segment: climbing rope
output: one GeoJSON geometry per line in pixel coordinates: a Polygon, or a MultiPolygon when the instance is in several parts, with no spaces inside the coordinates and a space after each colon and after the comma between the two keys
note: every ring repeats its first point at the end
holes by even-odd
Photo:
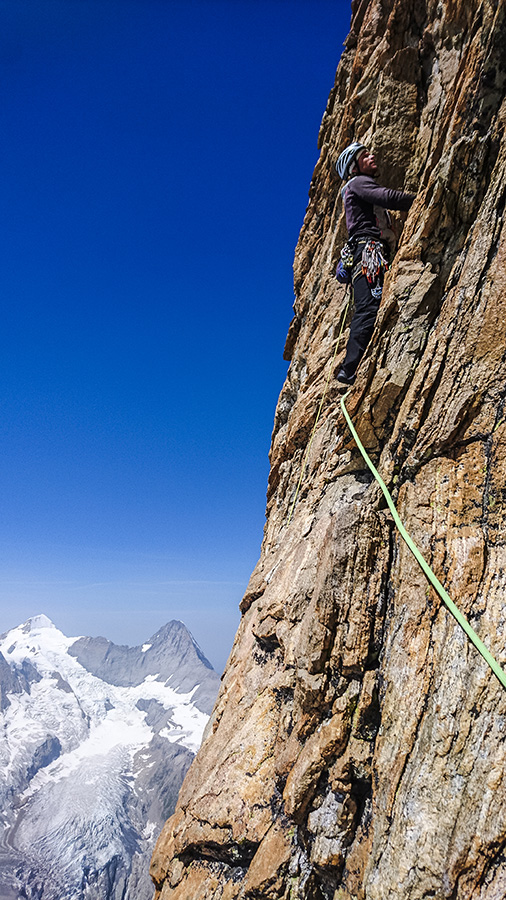
{"type": "Polygon", "coordinates": [[[374,466],[359,438],[348,413],[345,404],[349,391],[340,400],[341,409],[355,441],[366,463],[381,489],[386,500],[400,534],[415,557],[427,578],[436,590],[451,613],[504,687],[506,687],[506,674],[485,646],[462,613],[457,608],[444,588],[432,570],[427,563],[403,525],[398,514],[390,494],[383,480],[374,466]]]}
{"type": "MultiPolygon", "coordinates": [[[[345,405],[345,401],[350,391],[348,390],[340,400],[341,409],[348,426],[365,462],[372,473],[384,496],[391,512],[396,526],[400,534],[422,569],[425,575],[458,623],[502,685],[506,689],[506,674],[483,643],[467,620],[454,603],[424,558],[402,523],[387,487],[368,455],[354,427],[345,405]]],[[[305,472],[310,451],[322,411],[334,365],[351,297],[349,297],[343,311],[339,333],[335,345],[334,352],[309,442],[306,449],[296,490],[287,521],[287,525],[290,524],[298,497],[305,472]]]]}
{"type": "Polygon", "coordinates": [[[304,456],[300,476],[298,481],[294,498],[292,503],[287,521],[288,526],[291,520],[298,497],[308,460],[309,454],[313,440],[319,421],[326,395],[338,349],[340,338],[342,334],[350,301],[349,297],[343,312],[339,333],[335,344],[335,348],[325,385],[323,393],[318,409],[316,418],[310,438],[304,456]]]}

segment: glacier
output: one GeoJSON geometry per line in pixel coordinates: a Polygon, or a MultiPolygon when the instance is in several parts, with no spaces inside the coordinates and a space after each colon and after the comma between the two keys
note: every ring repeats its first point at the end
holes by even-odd
{"type": "Polygon", "coordinates": [[[219,687],[219,678],[183,623],[173,620],[137,648],[118,646],[104,638],[66,637],[45,615],[39,615],[0,636],[0,713],[2,729],[0,744],[0,894],[2,900],[150,900],[153,890],[148,871],[153,843],[165,819],[173,811],[182,780],[199,745],[219,687]]]}

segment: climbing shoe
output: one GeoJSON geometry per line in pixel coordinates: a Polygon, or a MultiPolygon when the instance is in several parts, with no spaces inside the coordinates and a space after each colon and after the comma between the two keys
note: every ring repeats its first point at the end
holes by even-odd
{"type": "Polygon", "coordinates": [[[343,384],[348,385],[353,385],[355,381],[356,377],[355,375],[349,376],[346,374],[343,368],[340,368],[337,374],[337,381],[343,384]]]}

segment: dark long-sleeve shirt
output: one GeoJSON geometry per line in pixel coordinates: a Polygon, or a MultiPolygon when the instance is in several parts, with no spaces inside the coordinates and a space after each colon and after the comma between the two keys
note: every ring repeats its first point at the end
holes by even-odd
{"type": "Polygon", "coordinates": [[[359,175],[354,177],[343,187],[342,192],[349,238],[367,237],[379,239],[382,235],[373,206],[378,206],[385,209],[407,211],[412,205],[415,195],[397,190],[385,188],[379,185],[373,177],[365,175],[359,175]]]}

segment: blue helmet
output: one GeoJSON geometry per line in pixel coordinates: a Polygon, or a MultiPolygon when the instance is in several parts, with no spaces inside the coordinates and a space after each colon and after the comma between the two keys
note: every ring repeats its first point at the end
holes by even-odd
{"type": "Polygon", "coordinates": [[[336,170],[341,179],[346,179],[349,175],[349,169],[354,162],[358,153],[363,150],[367,150],[366,146],[358,142],[353,142],[341,153],[335,165],[336,170]]]}

